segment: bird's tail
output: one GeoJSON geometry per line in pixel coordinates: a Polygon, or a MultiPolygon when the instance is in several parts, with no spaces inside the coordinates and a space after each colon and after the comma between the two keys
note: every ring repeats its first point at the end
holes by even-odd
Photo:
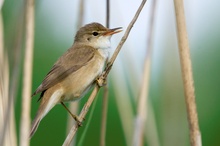
{"type": "Polygon", "coordinates": [[[36,131],[38,127],[40,122],[47,113],[58,103],[59,103],[61,95],[62,95],[62,91],[58,90],[56,91],[51,95],[53,96],[51,96],[50,92],[46,92],[44,95],[44,96],[41,101],[40,106],[36,115],[32,123],[30,134],[30,139],[33,136],[36,131]],[[48,95],[49,93],[50,95],[48,95]]]}
{"type": "Polygon", "coordinates": [[[31,138],[33,136],[37,129],[42,118],[44,118],[41,116],[43,115],[38,112],[33,121],[31,127],[30,136],[29,137],[31,138]]]}

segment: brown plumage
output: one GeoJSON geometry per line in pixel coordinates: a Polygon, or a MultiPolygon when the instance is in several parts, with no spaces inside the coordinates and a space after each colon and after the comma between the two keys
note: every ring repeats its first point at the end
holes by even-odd
{"type": "Polygon", "coordinates": [[[37,113],[34,120],[33,120],[30,134],[30,138],[35,133],[40,122],[45,115],[58,103],[72,101],[79,99],[94,85],[96,79],[102,72],[109,54],[110,42],[111,35],[115,33],[120,32],[119,28],[111,29],[106,28],[98,23],[92,23],[84,26],[85,27],[80,28],[76,35],[74,43],[72,47],[58,59],[46,76],[41,84],[32,95],[33,96],[39,93],[41,93],[39,100],[40,100],[40,105],[37,113]]]}

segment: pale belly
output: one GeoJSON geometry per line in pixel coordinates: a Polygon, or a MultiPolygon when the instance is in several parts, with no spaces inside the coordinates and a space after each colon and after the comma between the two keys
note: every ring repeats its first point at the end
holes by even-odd
{"type": "Polygon", "coordinates": [[[83,97],[87,92],[94,84],[96,79],[103,71],[105,63],[105,59],[103,58],[97,57],[97,58],[93,60],[87,65],[81,68],[77,71],[67,77],[68,79],[64,81],[63,85],[64,93],[62,100],[64,102],[77,100],[83,97]]]}

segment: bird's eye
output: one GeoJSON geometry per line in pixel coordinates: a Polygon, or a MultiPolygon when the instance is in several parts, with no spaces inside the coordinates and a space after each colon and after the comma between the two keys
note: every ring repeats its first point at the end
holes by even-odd
{"type": "Polygon", "coordinates": [[[95,36],[96,36],[100,33],[96,32],[91,33],[95,36]]]}

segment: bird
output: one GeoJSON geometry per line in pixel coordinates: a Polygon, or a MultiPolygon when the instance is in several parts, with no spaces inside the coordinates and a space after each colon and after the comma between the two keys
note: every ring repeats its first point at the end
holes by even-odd
{"type": "Polygon", "coordinates": [[[38,127],[40,122],[46,115],[55,105],[60,103],[71,115],[81,126],[81,122],[77,116],[71,113],[64,103],[79,100],[96,84],[97,78],[101,75],[104,70],[107,61],[109,57],[110,50],[111,44],[110,40],[112,35],[118,33],[122,31],[122,27],[110,29],[97,22],[93,22],[85,25],[78,30],[75,36],[73,44],[55,63],[45,77],[42,82],[33,94],[34,97],[36,94],[41,93],[39,98],[40,104],[38,110],[34,119],[31,126],[30,135],[30,139],[34,134],[38,127]]]}

